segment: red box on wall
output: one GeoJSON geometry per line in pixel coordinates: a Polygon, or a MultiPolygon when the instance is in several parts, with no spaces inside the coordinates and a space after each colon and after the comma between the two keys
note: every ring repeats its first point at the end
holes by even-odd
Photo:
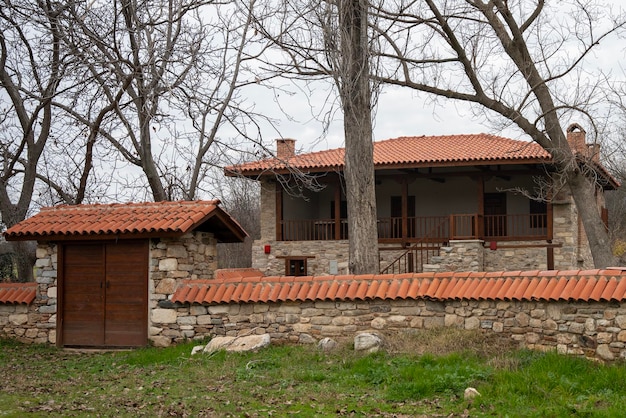
{"type": "Polygon", "coordinates": [[[271,246],[269,245],[265,245],[264,248],[264,252],[265,254],[269,254],[271,251],[271,246]]]}

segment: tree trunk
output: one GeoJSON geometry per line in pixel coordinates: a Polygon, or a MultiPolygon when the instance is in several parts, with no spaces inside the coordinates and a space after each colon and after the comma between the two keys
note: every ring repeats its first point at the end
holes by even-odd
{"type": "Polygon", "coordinates": [[[17,282],[34,282],[34,275],[33,270],[36,260],[36,243],[33,241],[26,241],[24,242],[13,242],[12,244],[15,250],[16,257],[15,258],[17,265],[17,282]]]}
{"type": "Polygon", "coordinates": [[[371,95],[369,73],[369,55],[367,39],[367,1],[347,0],[339,4],[341,36],[341,53],[340,95],[342,102],[344,117],[345,149],[345,168],[344,172],[346,185],[349,237],[349,269],[352,274],[379,273],[378,241],[376,223],[376,207],[371,116],[371,95]]]}
{"type": "Polygon", "coordinates": [[[578,212],[578,216],[582,221],[593,259],[593,263],[596,268],[604,268],[616,265],[616,259],[612,253],[611,248],[609,235],[601,218],[596,201],[595,190],[594,185],[581,172],[576,172],[568,177],[568,183],[578,212]]]}

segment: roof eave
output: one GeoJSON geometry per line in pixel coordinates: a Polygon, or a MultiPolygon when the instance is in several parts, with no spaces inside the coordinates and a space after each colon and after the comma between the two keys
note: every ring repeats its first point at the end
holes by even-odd
{"type": "MultiPolygon", "coordinates": [[[[473,160],[471,159],[463,160],[432,162],[433,161],[423,162],[395,163],[375,164],[375,171],[397,169],[424,168],[457,167],[504,165],[535,164],[552,164],[552,158],[534,158],[499,159],[485,160],[473,160]]],[[[235,171],[225,171],[226,175],[233,176],[241,176],[255,180],[262,178],[288,174],[293,170],[286,168],[267,170],[267,169],[235,171]]],[[[334,172],[339,172],[343,171],[344,165],[332,165],[334,166],[312,167],[294,167],[306,174],[314,174],[334,172]]]]}
{"type": "Polygon", "coordinates": [[[49,234],[30,233],[15,235],[8,235],[4,232],[4,236],[7,241],[26,241],[49,242],[74,241],[116,240],[119,239],[123,240],[132,239],[145,239],[169,237],[180,237],[186,232],[179,231],[171,231],[130,232],[122,233],[99,233],[77,234],[49,233],[49,234]]]}

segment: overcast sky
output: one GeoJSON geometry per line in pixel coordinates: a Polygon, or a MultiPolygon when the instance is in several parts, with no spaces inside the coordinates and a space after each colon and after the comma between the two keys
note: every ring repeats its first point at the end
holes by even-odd
{"type": "MultiPolygon", "coordinates": [[[[380,95],[375,117],[374,140],[378,141],[403,136],[439,135],[490,132],[489,127],[474,118],[468,104],[441,100],[436,105],[424,95],[407,88],[387,87],[380,95]]],[[[322,123],[313,118],[307,101],[310,97],[315,108],[321,110],[327,94],[320,92],[313,96],[299,92],[293,96],[282,94],[277,98],[267,93],[263,97],[263,110],[271,112],[279,121],[279,133],[268,127],[263,132],[264,137],[273,139],[281,137],[297,139],[296,146],[299,151],[304,152],[344,147],[344,140],[342,118],[341,112],[335,112],[335,120],[325,138],[320,139],[323,127],[322,123]],[[280,107],[291,113],[293,121],[279,111],[280,107]]],[[[510,136],[517,135],[512,130],[510,136]]]]}
{"type": "MultiPolygon", "coordinates": [[[[475,117],[467,103],[439,98],[437,103],[433,103],[431,96],[407,88],[395,87],[384,87],[379,99],[374,124],[374,140],[378,141],[403,136],[491,133],[515,139],[529,140],[518,130],[510,128],[503,131],[494,131],[490,125],[480,118],[475,117]]],[[[285,94],[276,97],[260,85],[254,95],[258,111],[268,112],[280,121],[279,132],[269,127],[262,132],[265,139],[273,139],[282,137],[297,139],[296,148],[301,152],[344,147],[342,116],[340,111],[335,114],[335,120],[326,136],[322,140],[322,124],[312,119],[309,102],[319,111],[328,97],[327,86],[321,86],[312,93],[300,92],[292,96],[285,94]],[[280,106],[292,115],[293,121],[279,111],[280,106]]],[[[588,58],[588,66],[595,66],[609,72],[623,80],[625,71],[621,64],[625,56],[625,46],[622,40],[613,37],[603,41],[588,58]]],[[[590,127],[585,126],[586,121],[573,120],[562,122],[566,125],[575,122],[579,123],[590,132],[590,127]]],[[[622,4],[607,0],[607,3],[622,4]]]]}

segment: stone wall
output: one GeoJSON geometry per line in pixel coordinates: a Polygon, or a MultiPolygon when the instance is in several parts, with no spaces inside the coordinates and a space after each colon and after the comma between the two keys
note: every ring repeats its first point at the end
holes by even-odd
{"type": "Polygon", "coordinates": [[[35,278],[37,285],[37,295],[35,301],[29,305],[0,304],[0,335],[5,338],[10,338],[26,343],[56,343],[57,275],[57,246],[39,245],[36,250],[37,259],[35,267],[35,278]]]}
{"type": "MultiPolygon", "coordinates": [[[[559,353],[600,358],[604,360],[626,359],[626,305],[615,303],[519,302],[501,301],[431,301],[430,300],[408,300],[332,301],[216,305],[210,306],[175,306],[176,324],[171,324],[174,329],[188,326],[190,332],[185,337],[199,339],[211,336],[232,336],[269,333],[274,341],[298,343],[314,343],[325,337],[340,339],[352,339],[357,332],[370,331],[429,329],[440,327],[454,327],[466,329],[480,329],[501,334],[518,342],[520,346],[538,350],[555,350],[559,353]]],[[[183,341],[182,337],[173,341],[183,341]]]]}
{"type": "Polygon", "coordinates": [[[186,279],[212,279],[217,266],[216,249],[217,241],[212,233],[200,232],[192,232],[178,238],[164,238],[152,241],[150,249],[149,294],[149,339],[156,345],[168,345],[170,341],[188,337],[192,335],[189,324],[178,324],[175,310],[170,309],[169,299],[176,289],[179,280],[186,279]],[[171,326],[176,323],[176,327],[171,326]]]}
{"type": "Polygon", "coordinates": [[[0,333],[3,338],[14,339],[26,343],[54,343],[54,340],[50,341],[51,335],[54,339],[54,332],[55,322],[50,323],[49,318],[44,315],[40,315],[32,306],[0,304],[0,333]]]}
{"type": "Polygon", "coordinates": [[[217,242],[212,233],[202,232],[187,233],[179,238],[163,238],[151,241],[150,250],[149,284],[150,304],[151,309],[156,307],[159,301],[167,299],[173,294],[179,279],[211,279],[217,267],[216,249],[217,242]]]}
{"type": "Polygon", "coordinates": [[[338,274],[347,274],[348,264],[348,240],[316,241],[273,241],[258,240],[254,242],[252,249],[252,268],[258,269],[267,276],[274,275],[285,275],[285,257],[299,258],[297,257],[307,258],[307,275],[326,275],[330,274],[330,265],[332,261],[336,261],[338,274]],[[264,245],[270,245],[271,250],[269,254],[265,254],[264,249],[264,245]]]}
{"type": "Polygon", "coordinates": [[[488,265],[485,260],[485,250],[483,247],[484,242],[481,240],[451,240],[447,246],[440,249],[439,255],[432,258],[430,262],[424,266],[424,272],[430,272],[459,271],[487,271],[488,265]]]}
{"type": "Polygon", "coordinates": [[[37,261],[35,265],[35,280],[37,283],[37,296],[35,300],[28,308],[27,314],[28,318],[27,324],[29,327],[20,339],[24,341],[36,343],[56,343],[57,303],[57,291],[58,251],[56,245],[39,244],[36,250],[37,261]]]}

